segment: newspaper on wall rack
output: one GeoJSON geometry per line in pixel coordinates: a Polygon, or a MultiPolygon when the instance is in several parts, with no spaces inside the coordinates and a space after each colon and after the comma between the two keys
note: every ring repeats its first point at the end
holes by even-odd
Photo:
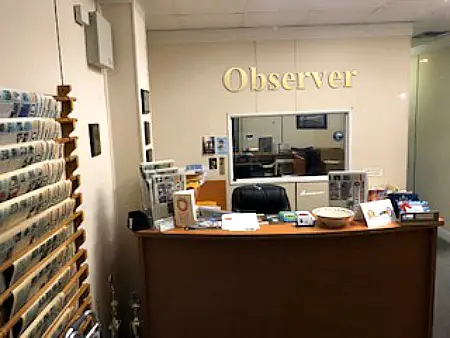
{"type": "Polygon", "coordinates": [[[36,318],[31,324],[20,336],[25,338],[27,337],[31,338],[36,337],[43,337],[43,333],[50,327],[53,321],[57,318],[59,313],[63,310],[64,306],[64,294],[60,293],[42,310],[36,318]]]}
{"type": "MultiPolygon", "coordinates": [[[[21,317],[21,321],[17,330],[22,333],[33,321],[38,315],[49,303],[57,294],[61,292],[75,273],[76,271],[76,265],[66,267],[60,277],[52,283],[46,292],[30,306],[30,307],[21,317]]],[[[67,295],[65,298],[65,303],[71,298],[67,295]]],[[[78,283],[75,283],[74,287],[78,287],[78,283]]],[[[72,294],[72,291],[69,292],[72,294]]]]}
{"type": "Polygon", "coordinates": [[[54,205],[62,201],[70,196],[72,185],[70,181],[60,181],[60,182],[32,191],[23,195],[4,202],[0,204],[0,230],[5,231],[17,224],[36,215],[54,205]]]}
{"type": "MultiPolygon", "coordinates": [[[[29,245],[41,239],[45,234],[54,229],[62,222],[71,217],[76,202],[71,197],[62,202],[27,220],[21,223],[7,231],[0,234],[0,264],[11,258],[17,253],[29,245]]],[[[67,237],[74,233],[74,225],[72,221],[67,227],[67,237]]]]}
{"type": "Polygon", "coordinates": [[[47,161],[37,163],[15,171],[3,174],[0,174],[0,203],[25,194],[29,192],[57,182],[63,178],[64,174],[65,163],[63,159],[47,161]]]}
{"type": "Polygon", "coordinates": [[[56,143],[55,141],[34,141],[25,143],[5,145],[0,147],[0,174],[4,174],[8,172],[14,171],[32,164],[44,161],[63,158],[63,144],[56,143]]]}
{"type": "Polygon", "coordinates": [[[51,278],[55,276],[58,272],[75,254],[76,248],[74,243],[72,243],[66,247],[59,249],[52,259],[41,266],[31,274],[17,287],[13,291],[13,303],[11,311],[11,316],[18,312],[18,310],[24,306],[29,299],[47,283],[51,278]]]}
{"type": "Polygon", "coordinates": [[[0,118],[31,117],[37,117],[60,118],[62,108],[61,103],[55,100],[52,96],[39,94],[34,92],[23,91],[7,88],[0,88],[0,118]]]}
{"type": "Polygon", "coordinates": [[[154,220],[165,218],[173,215],[173,192],[185,189],[185,177],[184,173],[174,166],[174,160],[166,160],[164,161],[147,162],[140,165],[141,181],[142,208],[146,215],[154,220]]]}
{"type": "Polygon", "coordinates": [[[62,137],[62,131],[60,123],[59,123],[53,119],[47,118],[7,118],[5,119],[0,119],[0,144],[2,145],[27,142],[41,140],[50,140],[62,137]]]}
{"type": "Polygon", "coordinates": [[[60,337],[64,332],[64,330],[69,323],[71,319],[75,314],[78,308],[78,305],[75,301],[74,305],[70,306],[69,307],[64,309],[55,320],[51,327],[44,333],[43,337],[60,337]]]}
{"type": "MultiPolygon", "coordinates": [[[[26,274],[29,269],[45,259],[49,254],[55,250],[66,240],[71,236],[73,232],[72,230],[73,226],[69,225],[64,227],[60,229],[54,234],[43,242],[38,246],[28,252],[13,263],[13,269],[12,274],[10,273],[4,278],[6,286],[7,287],[13,284],[26,274]]],[[[4,274],[1,271],[0,274],[4,274]]]]}

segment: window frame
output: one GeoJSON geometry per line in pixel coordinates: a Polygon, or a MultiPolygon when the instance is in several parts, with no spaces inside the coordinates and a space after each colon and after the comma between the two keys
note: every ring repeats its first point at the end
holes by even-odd
{"type": "Polygon", "coordinates": [[[266,183],[276,183],[280,184],[285,183],[309,183],[328,182],[328,175],[312,176],[299,176],[289,175],[278,177],[267,177],[238,179],[234,179],[234,158],[232,124],[232,119],[242,117],[264,117],[285,116],[307,114],[313,115],[322,114],[346,114],[346,122],[345,126],[346,130],[345,137],[345,170],[351,170],[352,166],[352,119],[353,109],[339,109],[325,110],[304,111],[288,111],[270,112],[236,113],[227,113],[228,145],[228,170],[228,178],[230,186],[236,186],[245,184],[266,183]]]}

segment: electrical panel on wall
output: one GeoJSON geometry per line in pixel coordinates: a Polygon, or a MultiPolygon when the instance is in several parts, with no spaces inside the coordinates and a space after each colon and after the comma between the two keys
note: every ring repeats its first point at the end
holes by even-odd
{"type": "Polygon", "coordinates": [[[90,25],[85,27],[86,39],[87,60],[89,65],[102,69],[114,69],[112,33],[110,23],[98,12],[89,12],[90,25]]]}

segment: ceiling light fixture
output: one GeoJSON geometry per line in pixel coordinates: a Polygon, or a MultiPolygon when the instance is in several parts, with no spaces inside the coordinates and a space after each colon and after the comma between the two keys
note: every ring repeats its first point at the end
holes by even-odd
{"type": "Polygon", "coordinates": [[[426,58],[422,58],[424,59],[420,59],[419,62],[422,63],[427,63],[430,61],[426,58]]]}
{"type": "Polygon", "coordinates": [[[403,92],[403,93],[400,94],[400,99],[405,100],[407,98],[407,94],[403,92]]]}

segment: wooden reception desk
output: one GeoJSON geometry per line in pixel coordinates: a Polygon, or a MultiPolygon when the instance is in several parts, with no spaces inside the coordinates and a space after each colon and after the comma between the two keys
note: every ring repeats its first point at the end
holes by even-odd
{"type": "Polygon", "coordinates": [[[432,338],[437,228],[440,224],[405,227],[393,223],[384,229],[370,230],[356,222],[344,230],[327,230],[315,228],[296,228],[288,224],[263,226],[259,231],[234,233],[220,230],[188,230],[178,229],[163,233],[148,231],[138,232],[146,289],[147,317],[145,321],[145,337],[164,338],[432,338]]]}

